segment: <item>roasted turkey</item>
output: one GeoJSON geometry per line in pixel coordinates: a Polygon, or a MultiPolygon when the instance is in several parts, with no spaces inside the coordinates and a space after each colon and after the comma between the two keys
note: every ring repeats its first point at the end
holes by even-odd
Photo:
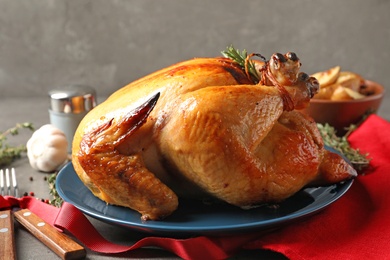
{"type": "Polygon", "coordinates": [[[311,97],[318,91],[318,81],[299,71],[300,61],[294,53],[276,54],[268,61],[253,61],[261,80],[256,83],[245,68],[229,58],[198,58],[182,62],[163,69],[131,83],[115,92],[105,101],[92,110],[80,123],[73,140],[72,162],[79,177],[95,196],[110,204],[127,207],[139,212],[143,220],[156,220],[166,217],[178,208],[178,197],[204,198],[208,196],[244,209],[266,203],[277,203],[291,196],[306,186],[334,184],[356,176],[355,170],[338,155],[326,150],[314,121],[298,111],[308,105],[311,97]]]}

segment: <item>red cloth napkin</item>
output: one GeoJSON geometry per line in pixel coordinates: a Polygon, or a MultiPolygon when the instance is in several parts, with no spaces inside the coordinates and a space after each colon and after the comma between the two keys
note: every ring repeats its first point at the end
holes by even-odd
{"type": "Polygon", "coordinates": [[[373,114],[350,136],[349,141],[353,147],[358,147],[362,153],[369,153],[371,160],[372,171],[363,176],[359,176],[350,189],[343,197],[319,214],[301,223],[292,225],[272,234],[265,236],[246,245],[245,248],[267,248],[281,253],[291,259],[390,259],[390,197],[387,193],[390,189],[390,123],[373,114]]]}
{"type": "Polygon", "coordinates": [[[387,196],[387,191],[390,187],[390,139],[387,134],[390,129],[390,123],[373,114],[351,136],[349,140],[354,147],[359,147],[362,152],[368,152],[372,158],[371,165],[373,171],[364,176],[359,176],[350,189],[344,196],[327,208],[314,216],[265,235],[259,232],[237,236],[215,238],[202,236],[186,239],[180,239],[157,237],[147,237],[142,239],[130,246],[116,245],[104,239],[81,212],[69,203],[64,203],[61,209],[50,206],[31,197],[25,197],[18,199],[11,197],[0,197],[0,209],[10,207],[18,206],[22,208],[28,208],[47,222],[62,231],[67,231],[79,239],[84,245],[92,250],[103,253],[117,253],[124,252],[147,246],[155,246],[163,248],[172,252],[184,259],[223,259],[231,256],[240,249],[269,249],[283,254],[292,260],[297,259],[390,259],[390,248],[388,244],[390,240],[390,196],[387,196]]]}

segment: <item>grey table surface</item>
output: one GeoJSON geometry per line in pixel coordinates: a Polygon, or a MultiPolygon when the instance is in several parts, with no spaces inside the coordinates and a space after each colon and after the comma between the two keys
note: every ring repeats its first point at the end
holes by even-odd
{"type": "MultiPolygon", "coordinates": [[[[49,122],[49,117],[48,110],[49,102],[47,96],[43,95],[42,97],[9,98],[5,99],[0,97],[0,132],[18,123],[27,121],[34,123],[35,129],[49,122]]],[[[49,198],[49,189],[48,184],[45,178],[48,174],[33,170],[29,164],[27,157],[24,157],[16,161],[10,166],[15,167],[19,184],[19,189],[21,193],[33,191],[36,198],[49,198]]],[[[16,242],[18,259],[56,259],[57,257],[51,250],[44,245],[18,224],[16,222],[16,242]]],[[[130,245],[146,235],[105,223],[95,219],[88,217],[92,223],[101,234],[109,240],[115,243],[130,245]]],[[[175,255],[160,249],[149,249],[139,249],[129,253],[116,255],[105,255],[97,253],[87,249],[87,259],[119,259],[123,258],[132,259],[178,259],[175,255]]],[[[259,250],[257,251],[243,251],[238,253],[233,259],[253,259],[261,257],[266,258],[283,259],[281,255],[259,250]]],[[[31,132],[22,130],[19,135],[12,137],[8,140],[10,144],[21,144],[27,142],[31,135],[31,132]]],[[[390,107],[389,96],[387,95],[384,100],[378,114],[387,120],[390,120],[390,107]]],[[[105,98],[99,97],[99,101],[105,98]]]]}

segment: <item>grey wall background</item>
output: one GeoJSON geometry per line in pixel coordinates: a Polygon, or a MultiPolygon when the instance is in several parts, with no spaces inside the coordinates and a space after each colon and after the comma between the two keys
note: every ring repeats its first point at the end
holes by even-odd
{"type": "Polygon", "coordinates": [[[300,0],[283,1],[263,0],[126,0],[0,0],[0,97],[43,96],[54,87],[74,83],[86,84],[95,87],[99,95],[105,96],[128,83],[151,72],[179,61],[195,57],[216,56],[230,44],[240,49],[246,49],[250,52],[258,52],[268,57],[275,52],[295,51],[303,63],[302,71],[311,73],[341,64],[343,70],[349,70],[362,74],[365,78],[377,81],[390,88],[389,68],[390,52],[390,1],[384,0],[324,0],[320,1],[300,0]]]}

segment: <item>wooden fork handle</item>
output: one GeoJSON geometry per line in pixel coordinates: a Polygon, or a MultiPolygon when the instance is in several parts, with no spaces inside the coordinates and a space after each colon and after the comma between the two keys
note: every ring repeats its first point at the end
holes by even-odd
{"type": "Polygon", "coordinates": [[[16,259],[15,241],[14,236],[14,224],[12,212],[11,210],[3,210],[5,211],[0,211],[0,259],[16,259]]]}
{"type": "Polygon", "coordinates": [[[60,232],[50,225],[46,223],[40,218],[36,215],[27,209],[25,209],[14,212],[14,215],[18,222],[19,222],[37,238],[47,246],[54,252],[63,259],[80,259],[85,258],[86,252],[84,248],[66,235],[60,232]]]}

